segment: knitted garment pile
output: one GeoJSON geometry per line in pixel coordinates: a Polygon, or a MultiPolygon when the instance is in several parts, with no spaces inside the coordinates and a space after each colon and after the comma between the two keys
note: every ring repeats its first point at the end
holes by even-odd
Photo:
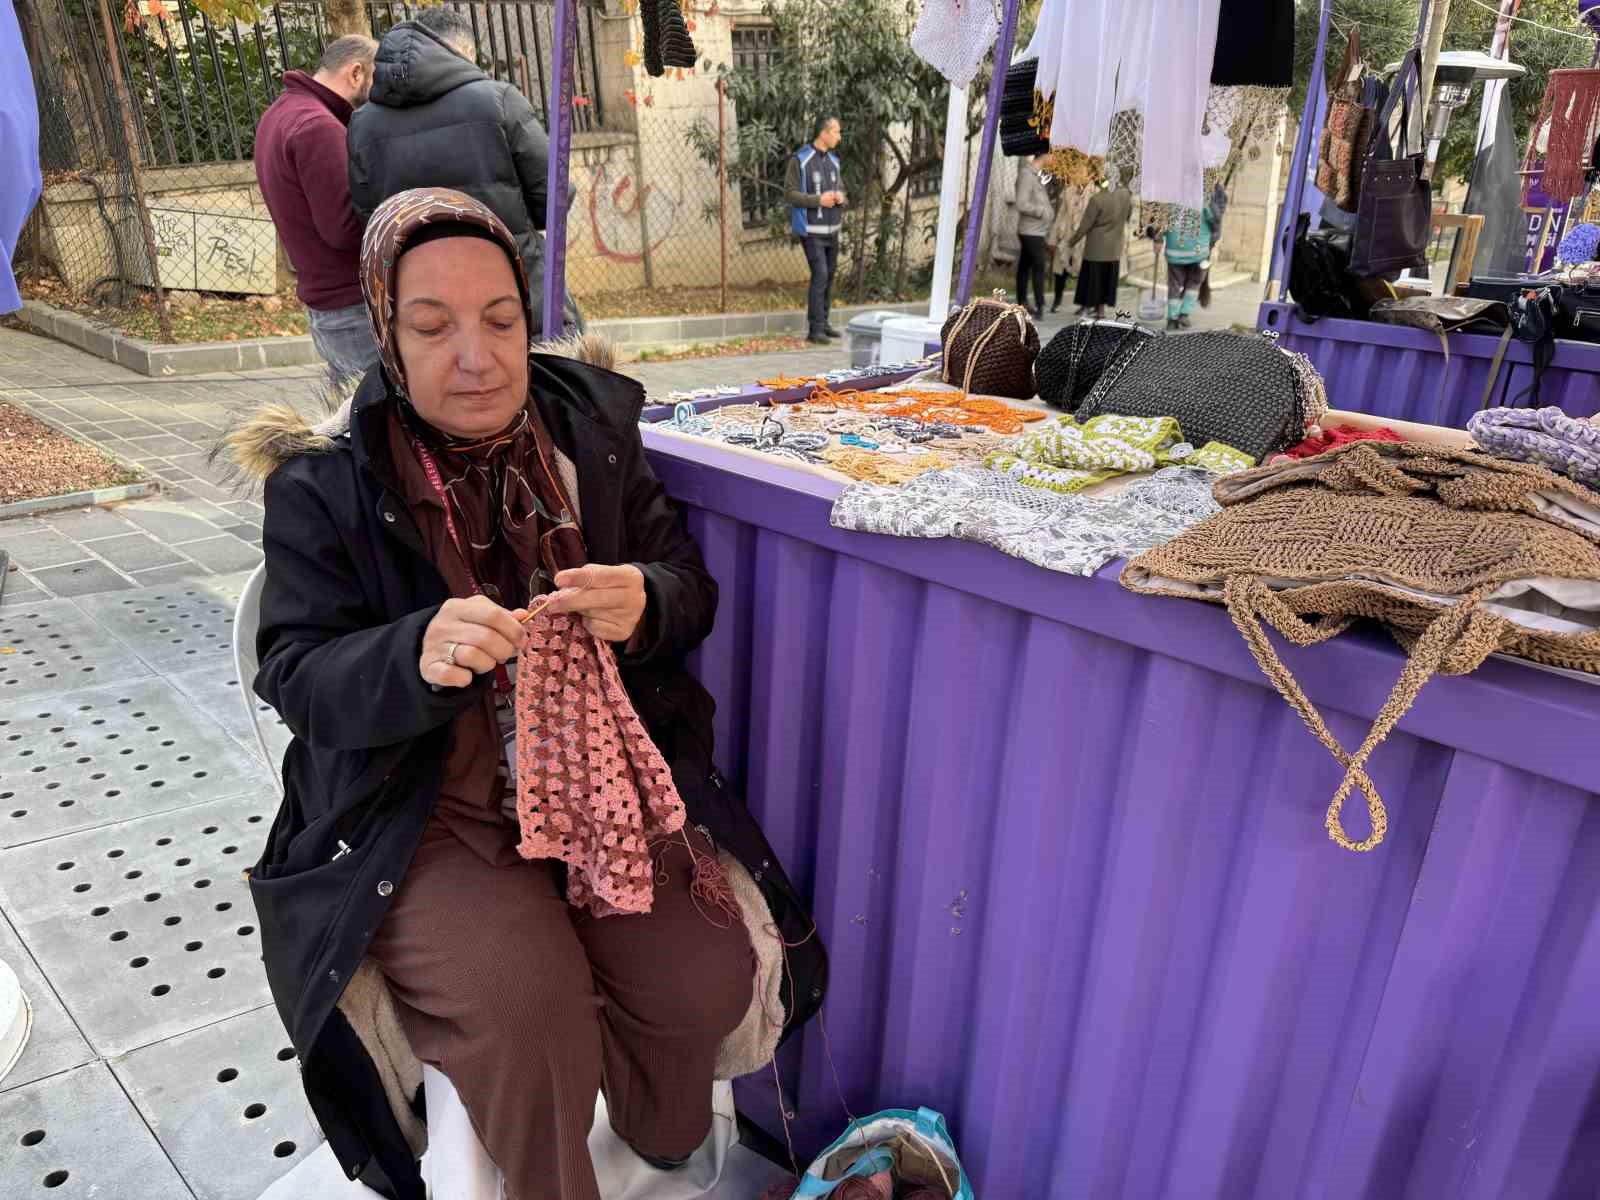
{"type": "Polygon", "coordinates": [[[568,901],[599,916],[652,911],[654,884],[651,844],[682,828],[686,813],[666,762],[646,732],[623,687],[613,651],[571,615],[540,613],[529,619],[519,659],[516,683],[517,814],[522,836],[517,850],[524,859],[553,859],[566,863],[568,901]]]}
{"type": "Polygon", "coordinates": [[[1169,540],[1219,509],[1210,492],[1216,477],[1210,472],[1187,466],[1166,468],[1132,482],[1123,490],[1105,498],[1060,493],[1029,486],[999,472],[979,467],[961,467],[930,472],[897,488],[858,484],[848,487],[834,502],[830,523],[842,529],[901,537],[930,538],[952,537],[987,544],[1004,553],[1049,570],[1087,576],[1115,558],[1135,555],[1169,540]]]}
{"type": "Polygon", "coordinates": [[[1180,464],[1202,467],[1220,474],[1246,470],[1254,465],[1253,458],[1220,442],[1211,441],[1198,449],[1185,441],[1178,421],[1170,417],[1136,417],[1111,414],[1093,417],[1080,424],[1070,413],[1054,419],[1018,439],[1014,450],[992,454],[985,464],[1032,486],[1070,494],[1121,474],[1154,470],[1160,466],[1180,464]]]}
{"type": "Polygon", "coordinates": [[[1474,414],[1467,424],[1468,431],[1481,448],[1497,457],[1543,465],[1589,487],[1600,488],[1600,418],[1579,419],[1568,415],[1558,407],[1551,406],[1538,409],[1493,408],[1474,414]]]}

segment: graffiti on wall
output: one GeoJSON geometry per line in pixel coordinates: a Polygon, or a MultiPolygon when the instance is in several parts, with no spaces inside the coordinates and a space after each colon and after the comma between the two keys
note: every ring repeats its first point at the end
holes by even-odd
{"type": "Polygon", "coordinates": [[[149,210],[163,286],[168,288],[268,295],[276,290],[276,231],[270,218],[238,216],[200,209],[153,207],[149,210]]]}
{"type": "Polygon", "coordinates": [[[658,183],[638,187],[631,173],[620,171],[613,175],[608,163],[600,163],[593,168],[589,194],[589,210],[596,253],[609,260],[620,263],[637,263],[643,260],[645,252],[645,228],[649,235],[649,249],[653,254],[674,231],[684,202],[680,180],[676,197],[658,183]]]}

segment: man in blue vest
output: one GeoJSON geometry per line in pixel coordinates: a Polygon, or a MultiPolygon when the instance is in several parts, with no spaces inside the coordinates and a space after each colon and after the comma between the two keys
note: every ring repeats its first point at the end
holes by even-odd
{"type": "Polygon", "coordinates": [[[802,242],[810,269],[807,311],[809,342],[822,344],[841,335],[828,324],[831,290],[838,260],[838,234],[846,201],[839,159],[833,152],[840,140],[840,123],[837,117],[823,117],[817,121],[812,142],[800,148],[790,159],[786,170],[785,197],[791,208],[791,230],[802,242]]]}

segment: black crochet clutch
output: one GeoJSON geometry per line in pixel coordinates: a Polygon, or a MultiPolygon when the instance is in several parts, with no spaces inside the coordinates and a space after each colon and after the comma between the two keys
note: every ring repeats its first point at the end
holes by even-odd
{"type": "Polygon", "coordinates": [[[1084,320],[1059,330],[1040,351],[1034,366],[1039,397],[1051,406],[1074,413],[1107,369],[1122,356],[1137,354],[1153,335],[1150,330],[1132,322],[1128,314],[1121,313],[1118,320],[1084,320]]]}

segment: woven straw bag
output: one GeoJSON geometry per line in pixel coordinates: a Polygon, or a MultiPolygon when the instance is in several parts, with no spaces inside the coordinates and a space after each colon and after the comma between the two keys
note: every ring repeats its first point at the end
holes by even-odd
{"type": "Polygon", "coordinates": [[[1435,673],[1466,674],[1496,651],[1571,670],[1600,675],[1600,495],[1540,467],[1499,461],[1474,452],[1365,441],[1300,462],[1246,471],[1219,481],[1215,490],[1223,511],[1127,564],[1121,582],[1135,592],[1204,599],[1225,605],[1264,673],[1346,771],[1324,820],[1330,838],[1347,849],[1367,852],[1384,840],[1387,812],[1365,764],[1435,673]],[[1407,663],[1360,747],[1353,754],[1340,745],[1265,635],[1266,624],[1296,645],[1327,641],[1362,618],[1380,621],[1409,652],[1407,663]],[[1343,803],[1356,788],[1365,796],[1372,830],[1364,840],[1352,840],[1342,825],[1343,803]]]}
{"type": "Polygon", "coordinates": [[[956,385],[969,394],[1028,399],[1035,395],[1034,364],[1039,351],[1039,336],[1025,307],[997,299],[977,299],[948,316],[941,330],[943,382],[956,385]]]}

